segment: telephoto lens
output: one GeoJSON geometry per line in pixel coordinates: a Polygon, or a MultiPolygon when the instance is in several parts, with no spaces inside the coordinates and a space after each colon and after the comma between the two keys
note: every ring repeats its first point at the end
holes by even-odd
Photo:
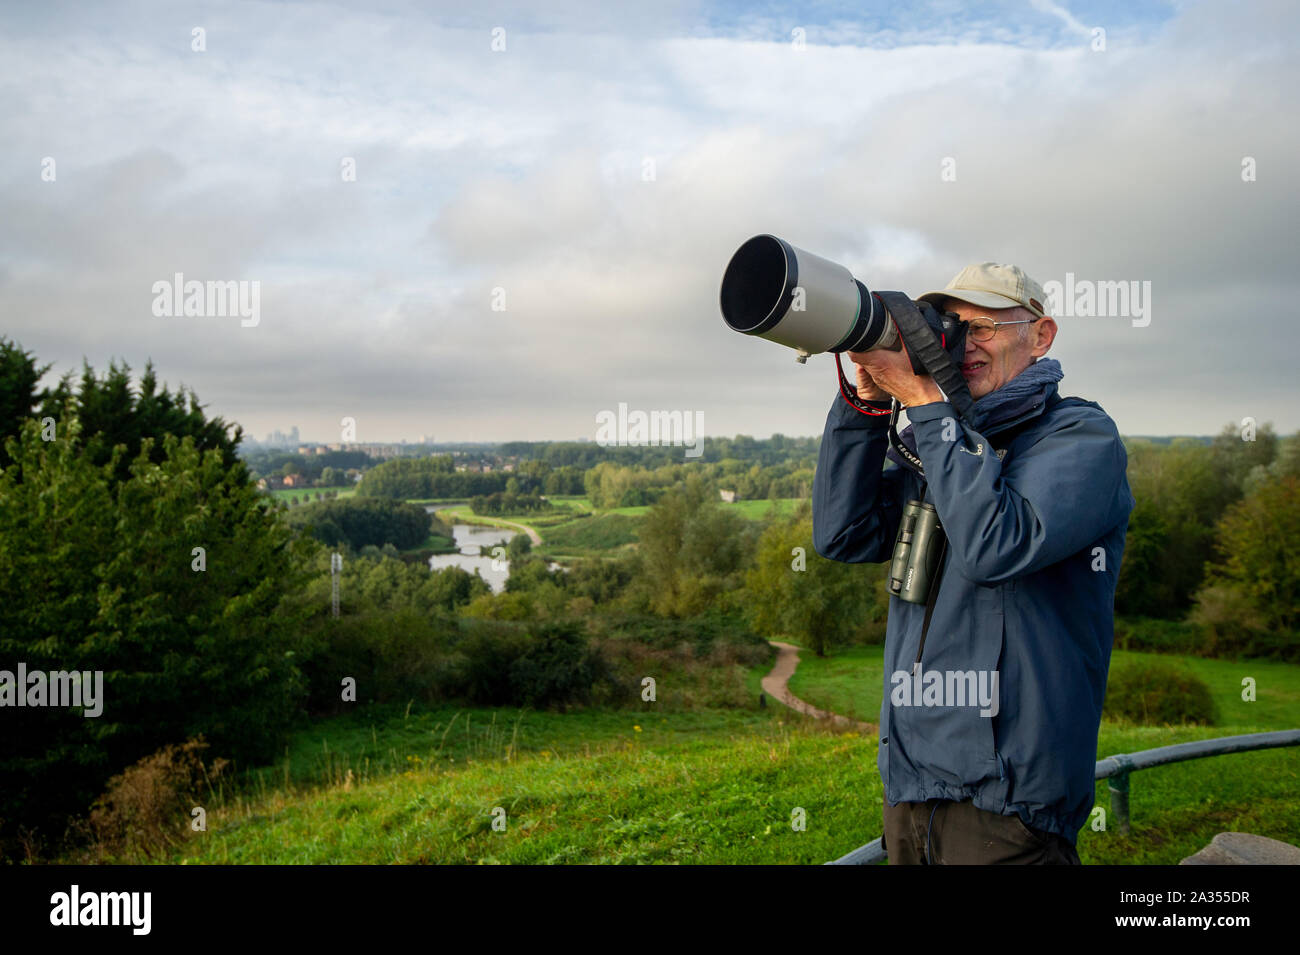
{"type": "Polygon", "coordinates": [[[882,302],[843,266],[796,247],[775,236],[764,234],[749,239],[734,253],[724,273],[720,295],[721,312],[727,325],[737,332],[760,337],[797,350],[800,363],[812,354],[827,352],[865,351],[875,348],[900,349],[901,343],[896,327],[882,302]]]}

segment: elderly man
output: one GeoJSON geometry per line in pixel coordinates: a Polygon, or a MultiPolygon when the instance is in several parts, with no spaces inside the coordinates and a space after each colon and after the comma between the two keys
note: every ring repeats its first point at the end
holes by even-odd
{"type": "Polygon", "coordinates": [[[848,355],[857,364],[858,397],[884,408],[892,395],[906,407],[910,425],[899,437],[923,462],[922,478],[887,446],[888,417],[867,415],[837,395],[825,427],[813,489],[814,547],[824,557],[847,562],[882,562],[891,558],[904,502],[920,499],[934,506],[948,542],[928,606],[890,597],[878,766],[884,786],[884,845],[893,864],[1078,864],[1075,841],[1093,806],[1096,746],[1113,636],[1113,599],[1133,499],[1126,478],[1126,453],[1113,421],[1095,402],[1059,397],[1060,363],[1046,356],[1059,328],[1044,312],[1042,288],[1017,267],[988,263],[967,267],[944,289],[921,297],[969,323],[962,372],[975,401],[970,424],[963,423],[931,377],[915,375],[904,351],[876,350],[848,355]]]}

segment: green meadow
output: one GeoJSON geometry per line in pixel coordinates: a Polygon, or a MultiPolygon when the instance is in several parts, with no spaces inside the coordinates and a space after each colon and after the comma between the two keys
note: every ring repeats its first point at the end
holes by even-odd
{"type": "MultiPolygon", "coordinates": [[[[374,706],[318,722],[297,734],[280,764],[241,774],[237,785],[212,790],[207,832],[196,834],[164,861],[199,863],[822,863],[880,836],[882,799],[875,736],[835,730],[774,703],[759,708],[757,687],[765,666],[746,673],[754,704],[746,707],[665,710],[650,702],[633,709],[573,709],[566,713],[519,710],[374,706]]],[[[1084,828],[1079,837],[1079,856],[1087,864],[1175,864],[1227,829],[1300,842],[1300,752],[1293,748],[1208,758],[1140,772],[1132,776],[1130,835],[1084,828]]],[[[1296,727],[1300,712],[1300,668],[1290,665],[1185,659],[1209,681],[1224,719],[1217,727],[1141,727],[1103,721],[1097,757],[1218,736],[1296,727]],[[1257,679],[1258,701],[1240,702],[1241,676],[1257,679]]],[[[854,648],[821,661],[805,651],[791,690],[817,705],[875,720],[881,693],[881,649],[854,648]]],[[[1101,782],[1094,804],[1110,810],[1106,783],[1101,782]]]]}

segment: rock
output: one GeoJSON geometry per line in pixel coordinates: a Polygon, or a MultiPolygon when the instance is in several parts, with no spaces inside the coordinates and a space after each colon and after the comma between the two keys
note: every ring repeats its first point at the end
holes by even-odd
{"type": "Polygon", "coordinates": [[[1193,855],[1182,859],[1180,864],[1195,865],[1300,865],[1300,848],[1284,842],[1250,833],[1223,832],[1214,836],[1210,844],[1193,855]]]}

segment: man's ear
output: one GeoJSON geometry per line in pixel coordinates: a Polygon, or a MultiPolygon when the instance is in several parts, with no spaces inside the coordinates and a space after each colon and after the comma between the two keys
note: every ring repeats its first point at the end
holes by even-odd
{"type": "Polygon", "coordinates": [[[1046,316],[1033,323],[1030,327],[1034,330],[1034,337],[1031,355],[1036,359],[1041,357],[1049,351],[1059,329],[1057,324],[1052,317],[1046,316]]]}

